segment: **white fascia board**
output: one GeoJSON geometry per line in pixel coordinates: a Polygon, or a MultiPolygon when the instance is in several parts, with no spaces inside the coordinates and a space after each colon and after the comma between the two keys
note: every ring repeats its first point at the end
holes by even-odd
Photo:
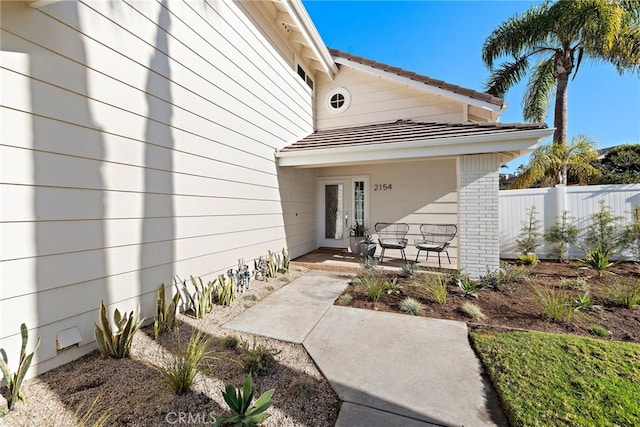
{"type": "Polygon", "coordinates": [[[338,69],[321,37],[303,5],[300,0],[282,0],[282,4],[294,22],[294,24],[308,43],[309,48],[314,54],[326,74],[333,80],[338,71],[338,69]]]}
{"type": "Polygon", "coordinates": [[[455,93],[449,90],[443,89],[402,76],[398,75],[363,64],[340,57],[334,57],[334,61],[339,64],[348,66],[374,75],[392,80],[433,94],[443,96],[453,100],[468,104],[497,113],[502,112],[502,107],[491,103],[455,93]]]}
{"type": "Polygon", "coordinates": [[[443,157],[496,152],[516,152],[523,154],[534,149],[540,141],[552,135],[555,129],[537,129],[515,133],[511,133],[447,138],[386,144],[379,144],[294,151],[276,152],[279,166],[317,167],[324,166],[395,160],[406,160],[420,158],[443,157]]]}

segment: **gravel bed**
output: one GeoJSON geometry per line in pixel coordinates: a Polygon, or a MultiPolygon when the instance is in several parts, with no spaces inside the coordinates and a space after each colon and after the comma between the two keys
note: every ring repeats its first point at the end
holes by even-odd
{"type": "MultiPolygon", "coordinates": [[[[153,325],[146,326],[135,335],[130,358],[118,360],[100,359],[97,351],[24,382],[23,386],[27,399],[26,403],[18,402],[14,411],[0,419],[0,426],[73,426],[80,425],[131,426],[209,425],[212,418],[228,410],[221,393],[228,382],[241,387],[246,376],[240,360],[246,348],[262,345],[275,351],[276,366],[266,375],[253,377],[257,396],[268,389],[275,388],[273,399],[276,403],[267,411],[272,415],[262,424],[266,426],[334,426],[341,402],[302,346],[223,329],[222,325],[269,294],[306,272],[303,268],[295,267],[291,273],[265,282],[252,280],[250,290],[238,296],[230,307],[215,306],[214,311],[201,320],[182,314],[178,315],[179,333],[165,333],[157,342],[153,338],[153,325]],[[198,373],[190,390],[181,396],[175,395],[162,380],[162,375],[152,365],[161,365],[175,350],[178,340],[185,344],[195,329],[202,331],[210,340],[209,348],[212,357],[198,373]],[[229,350],[224,346],[224,338],[235,334],[243,343],[238,348],[229,350]]],[[[6,409],[6,387],[0,400],[0,408],[6,409]]]]}

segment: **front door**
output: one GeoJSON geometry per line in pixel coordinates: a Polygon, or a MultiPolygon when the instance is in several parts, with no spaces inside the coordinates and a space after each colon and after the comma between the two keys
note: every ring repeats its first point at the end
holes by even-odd
{"type": "Polygon", "coordinates": [[[349,244],[348,238],[351,227],[358,223],[368,226],[368,177],[338,177],[334,178],[323,178],[319,180],[318,196],[319,201],[318,224],[318,245],[324,247],[347,248],[349,244]]]}

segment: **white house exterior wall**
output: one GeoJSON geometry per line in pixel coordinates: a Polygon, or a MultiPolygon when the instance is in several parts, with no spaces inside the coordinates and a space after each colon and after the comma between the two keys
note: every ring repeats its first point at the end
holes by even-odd
{"type": "MultiPolygon", "coordinates": [[[[370,189],[370,217],[368,223],[371,233],[376,237],[373,228],[376,222],[404,222],[412,224],[410,229],[409,242],[406,252],[408,258],[415,258],[416,250],[413,244],[415,239],[419,238],[419,224],[425,223],[448,224],[458,224],[456,165],[456,159],[438,159],[353,166],[318,168],[318,177],[369,176],[370,189]],[[383,186],[376,191],[376,185],[391,184],[391,190],[382,190],[383,186]]],[[[457,238],[449,251],[455,268],[457,249],[457,238]]],[[[389,256],[400,256],[398,251],[390,251],[389,256]]]]}
{"type": "Polygon", "coordinates": [[[499,266],[500,245],[499,238],[499,218],[498,207],[499,189],[498,178],[500,163],[497,153],[460,156],[458,162],[458,207],[460,214],[459,220],[460,224],[458,233],[459,251],[461,262],[460,268],[473,277],[477,277],[486,273],[487,268],[492,271],[498,270],[499,266]]]}
{"type": "Polygon", "coordinates": [[[431,94],[345,66],[341,67],[333,82],[326,77],[318,80],[316,97],[317,113],[316,128],[319,130],[387,122],[402,119],[412,119],[416,121],[459,122],[465,121],[466,111],[466,104],[454,101],[448,100],[443,97],[431,94]],[[339,114],[332,113],[327,107],[327,97],[331,89],[342,86],[347,89],[351,96],[351,103],[347,110],[339,114]]]}
{"type": "Polygon", "coordinates": [[[313,249],[315,230],[315,171],[277,168],[273,151],[308,134],[313,129],[312,92],[295,73],[294,64],[271,44],[274,29],[255,27],[264,17],[250,17],[234,2],[127,1],[119,2],[59,2],[36,10],[21,2],[1,2],[1,160],[0,347],[6,351],[11,366],[15,366],[20,345],[19,326],[23,321],[42,340],[30,374],[37,374],[94,349],[93,328],[100,300],[105,300],[110,311],[140,309],[149,320],[155,308],[155,290],[163,283],[168,286],[175,275],[212,277],[236,265],[238,258],[250,259],[287,245],[294,257],[313,249]],[[56,332],[76,326],[83,337],[79,348],[56,353],[56,332]]]}

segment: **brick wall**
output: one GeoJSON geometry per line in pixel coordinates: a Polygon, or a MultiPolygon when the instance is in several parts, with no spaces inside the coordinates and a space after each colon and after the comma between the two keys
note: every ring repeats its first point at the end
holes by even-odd
{"type": "Polygon", "coordinates": [[[499,192],[498,178],[500,164],[497,154],[481,154],[460,157],[458,163],[458,174],[459,228],[458,232],[460,267],[464,272],[474,277],[485,274],[487,269],[493,271],[499,268],[499,253],[500,255],[498,206],[499,192]]]}

